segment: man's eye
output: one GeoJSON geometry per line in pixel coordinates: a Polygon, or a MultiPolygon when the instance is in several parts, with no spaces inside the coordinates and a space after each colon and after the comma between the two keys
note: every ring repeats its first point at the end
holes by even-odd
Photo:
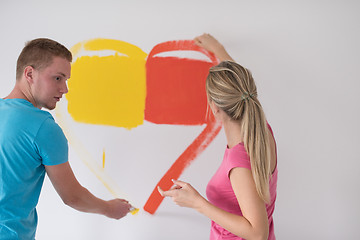
{"type": "Polygon", "coordinates": [[[55,77],[55,79],[59,81],[60,80],[62,79],[59,77],[55,77]]]}

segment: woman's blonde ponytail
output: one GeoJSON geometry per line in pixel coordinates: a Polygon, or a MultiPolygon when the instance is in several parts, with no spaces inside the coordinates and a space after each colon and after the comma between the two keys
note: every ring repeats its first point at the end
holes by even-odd
{"type": "Polygon", "coordinates": [[[209,100],[213,101],[216,105],[228,114],[233,120],[238,121],[242,128],[245,148],[250,158],[252,175],[256,186],[257,191],[260,197],[264,202],[268,202],[270,198],[269,189],[269,179],[271,175],[270,160],[269,133],[265,116],[261,105],[257,97],[257,91],[256,86],[251,74],[247,69],[236,63],[231,61],[225,61],[211,68],[206,83],[206,89],[209,100]]]}

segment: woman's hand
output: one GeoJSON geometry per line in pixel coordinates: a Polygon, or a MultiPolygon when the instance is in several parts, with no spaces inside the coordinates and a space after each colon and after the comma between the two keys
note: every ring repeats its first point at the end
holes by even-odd
{"type": "Polygon", "coordinates": [[[215,39],[212,35],[204,33],[204,34],[201,35],[196,37],[194,40],[197,45],[207,50],[208,51],[215,53],[220,51],[224,48],[222,44],[215,39]]]}
{"type": "Polygon", "coordinates": [[[233,61],[233,60],[229,54],[227,52],[221,43],[216,40],[212,35],[208,34],[202,34],[194,39],[195,44],[215,54],[216,57],[221,61],[229,60],[233,61]]]}
{"type": "Polygon", "coordinates": [[[158,190],[160,194],[164,197],[171,197],[174,202],[178,205],[182,207],[186,207],[193,208],[198,210],[203,204],[202,203],[206,200],[188,183],[177,180],[173,180],[174,185],[170,190],[166,191],[162,190],[158,185],[158,190]]]}

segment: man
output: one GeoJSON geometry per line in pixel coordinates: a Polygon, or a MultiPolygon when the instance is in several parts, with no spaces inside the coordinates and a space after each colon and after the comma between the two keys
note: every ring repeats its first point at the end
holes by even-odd
{"type": "Polygon", "coordinates": [[[70,76],[72,56],[69,50],[62,45],[50,39],[36,39],[27,43],[20,55],[17,62],[16,79],[15,87],[9,95],[3,99],[0,98],[0,239],[34,239],[37,225],[37,217],[36,208],[46,171],[53,185],[65,204],[79,211],[102,214],[111,218],[120,219],[128,213],[131,206],[125,199],[114,199],[107,202],[96,197],[78,183],[68,162],[68,145],[66,137],[49,112],[40,109],[45,108],[51,110],[55,108],[56,104],[68,91],[66,81],[70,76]]]}

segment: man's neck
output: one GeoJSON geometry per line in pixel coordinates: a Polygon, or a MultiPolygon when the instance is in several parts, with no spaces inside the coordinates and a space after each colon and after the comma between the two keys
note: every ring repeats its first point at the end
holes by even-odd
{"type": "Polygon", "coordinates": [[[26,88],[24,89],[19,82],[17,82],[14,88],[10,93],[9,95],[4,98],[5,99],[24,99],[28,101],[34,105],[36,108],[35,102],[30,92],[31,91],[26,91],[26,88]]]}

